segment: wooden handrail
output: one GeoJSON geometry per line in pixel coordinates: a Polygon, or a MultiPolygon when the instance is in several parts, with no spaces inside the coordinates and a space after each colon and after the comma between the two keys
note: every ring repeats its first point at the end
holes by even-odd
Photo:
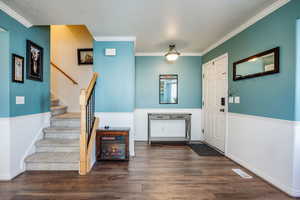
{"type": "Polygon", "coordinates": [[[98,77],[98,73],[96,72],[94,72],[92,78],[86,91],[86,95],[87,99],[91,96],[91,93],[96,83],[96,81],[98,77]]]}
{"type": "Polygon", "coordinates": [[[81,117],[80,122],[80,157],[79,174],[81,175],[85,175],[91,170],[92,166],[91,160],[92,154],[93,146],[95,142],[96,134],[96,129],[98,128],[99,124],[99,118],[98,118],[94,116],[95,96],[95,87],[98,76],[98,75],[99,74],[94,72],[91,80],[87,89],[81,89],[80,98],[80,113],[81,117]]]}
{"type": "Polygon", "coordinates": [[[77,82],[70,76],[62,70],[62,69],[52,62],[50,62],[52,66],[62,73],[65,77],[67,77],[73,84],[78,85],[78,82],[77,82]]]}
{"type": "Polygon", "coordinates": [[[85,106],[86,105],[88,100],[91,95],[91,93],[95,85],[96,81],[98,77],[98,73],[96,72],[94,72],[91,80],[87,89],[81,89],[80,101],[80,105],[83,106],[85,106]]]}

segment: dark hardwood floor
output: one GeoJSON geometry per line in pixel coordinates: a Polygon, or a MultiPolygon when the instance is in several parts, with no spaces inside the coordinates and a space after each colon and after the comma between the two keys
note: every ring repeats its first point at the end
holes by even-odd
{"type": "Polygon", "coordinates": [[[130,163],[124,162],[103,162],[95,166],[92,172],[87,176],[80,176],[75,172],[26,172],[16,178],[12,181],[0,182],[0,199],[3,200],[11,199],[16,200],[46,200],[50,199],[69,200],[114,200],[118,199],[133,200],[207,200],[215,199],[226,200],[258,199],[261,200],[280,200],[291,199],[283,193],[255,176],[253,179],[243,179],[232,172],[231,168],[239,168],[239,166],[228,159],[224,157],[200,157],[192,151],[186,146],[149,146],[144,143],[136,143],[136,157],[131,159],[130,163]]]}

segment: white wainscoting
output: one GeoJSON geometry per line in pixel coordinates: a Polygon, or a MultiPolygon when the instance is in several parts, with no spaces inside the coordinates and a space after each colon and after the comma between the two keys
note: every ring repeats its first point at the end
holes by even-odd
{"type": "Polygon", "coordinates": [[[1,127],[0,136],[0,158],[1,162],[0,167],[0,180],[10,180],[10,122],[9,118],[0,118],[0,129],[1,127]]]}
{"type": "Polygon", "coordinates": [[[100,118],[100,122],[99,126],[102,127],[106,126],[115,127],[129,127],[130,129],[130,152],[130,156],[134,156],[135,155],[134,146],[135,131],[134,122],[134,113],[132,112],[99,112],[95,113],[95,115],[100,118]]]}
{"type": "Polygon", "coordinates": [[[43,137],[43,128],[50,126],[50,119],[51,115],[49,111],[48,113],[43,113],[23,116],[10,118],[11,136],[11,176],[12,178],[16,176],[25,170],[24,165],[24,161],[27,156],[35,152],[35,142],[43,137]]]}
{"type": "Polygon", "coordinates": [[[2,163],[0,169],[0,179],[5,180],[9,180],[13,178],[21,173],[25,170],[24,165],[24,159],[29,155],[35,152],[35,148],[34,143],[42,137],[42,128],[49,126],[50,120],[50,112],[44,113],[8,118],[6,119],[8,126],[3,126],[4,119],[1,119],[2,122],[0,128],[4,127],[4,131],[0,133],[5,135],[3,138],[1,134],[1,152],[1,164],[3,155],[6,162],[7,160],[7,165],[3,171],[2,167],[2,163]]]}
{"type": "Polygon", "coordinates": [[[296,127],[297,122],[247,115],[233,113],[229,113],[229,130],[227,140],[226,156],[245,167],[291,196],[300,196],[300,157],[300,132],[299,123],[296,127]]]}
{"type": "MultiPolygon", "coordinates": [[[[136,109],[134,113],[135,129],[135,140],[140,141],[147,141],[148,137],[147,129],[148,125],[148,118],[147,114],[150,113],[192,113],[191,124],[191,139],[194,141],[198,141],[203,140],[203,136],[201,130],[202,129],[201,124],[201,109],[136,109]]],[[[153,121],[151,128],[153,133],[157,136],[177,136],[184,135],[185,126],[184,125],[184,121],[160,120],[162,121],[153,121]]]]}

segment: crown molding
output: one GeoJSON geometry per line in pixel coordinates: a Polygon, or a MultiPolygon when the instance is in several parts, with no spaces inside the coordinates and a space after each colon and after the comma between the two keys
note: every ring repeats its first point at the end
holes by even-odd
{"type": "Polygon", "coordinates": [[[29,28],[32,26],[33,26],[33,24],[22,16],[15,11],[7,5],[1,1],[0,2],[0,10],[1,10],[11,17],[13,18],[26,27],[29,28]]]}
{"type": "Polygon", "coordinates": [[[167,53],[159,52],[154,52],[150,53],[142,52],[137,52],[136,51],[135,56],[163,56],[167,53]]]}
{"type": "Polygon", "coordinates": [[[257,22],[275,11],[283,6],[289,2],[291,1],[289,0],[278,0],[260,12],[256,15],[252,17],[243,24],[229,33],[224,37],[212,45],[202,52],[202,55],[204,55],[210,51],[217,47],[225,42],[238,34],[257,22]]]}
{"type": "MultiPolygon", "coordinates": [[[[146,53],[142,52],[138,52],[134,55],[137,56],[165,56],[166,52],[158,52],[146,53]]],[[[180,53],[180,56],[202,56],[202,53],[180,53]]]]}
{"type": "Polygon", "coordinates": [[[128,36],[112,37],[106,37],[98,36],[94,36],[94,40],[97,41],[131,41],[135,42],[136,41],[136,37],[134,36],[128,36]]]}
{"type": "Polygon", "coordinates": [[[117,37],[111,36],[112,37],[108,36],[93,36],[94,40],[98,42],[123,42],[127,41],[135,43],[134,44],[134,51],[135,53],[136,45],[136,37],[134,36],[121,36],[117,37]]]}

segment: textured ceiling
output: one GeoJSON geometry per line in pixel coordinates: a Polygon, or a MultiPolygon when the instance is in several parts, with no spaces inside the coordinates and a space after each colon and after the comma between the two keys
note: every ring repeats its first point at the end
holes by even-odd
{"type": "Polygon", "coordinates": [[[1,0],[35,25],[64,24],[85,24],[91,32],[93,36],[108,37],[113,37],[136,36],[136,52],[159,52],[166,51],[169,43],[175,43],[178,50],[182,52],[197,53],[201,52],[237,27],[277,0],[171,0],[66,0],[1,0]]]}

